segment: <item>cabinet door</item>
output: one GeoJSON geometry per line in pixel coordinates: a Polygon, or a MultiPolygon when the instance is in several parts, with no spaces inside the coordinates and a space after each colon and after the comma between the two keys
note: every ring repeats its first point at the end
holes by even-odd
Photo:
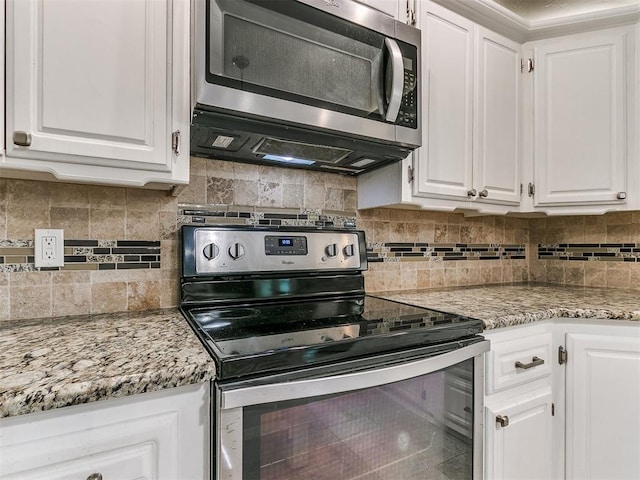
{"type": "Polygon", "coordinates": [[[426,1],[419,3],[418,19],[419,27],[422,31],[422,83],[423,101],[422,147],[414,152],[416,173],[414,184],[414,196],[440,196],[466,199],[472,184],[473,82],[473,45],[474,23],[438,5],[426,1]]]}
{"type": "Polygon", "coordinates": [[[520,67],[521,45],[479,26],[476,48],[476,74],[474,154],[473,171],[473,184],[478,194],[477,201],[516,204],[520,203],[520,174],[519,170],[520,132],[520,67]]]}
{"type": "MultiPolygon", "coordinates": [[[[53,172],[59,178],[81,181],[95,179],[106,183],[143,184],[147,181],[171,179],[176,159],[170,151],[174,115],[184,116],[186,109],[174,103],[174,92],[188,106],[187,83],[179,76],[186,77],[188,50],[179,46],[187,43],[188,5],[178,0],[141,0],[133,2],[127,0],[61,1],[18,0],[7,4],[7,60],[9,75],[7,79],[7,156],[25,160],[10,162],[10,167],[53,172]],[[108,170],[117,168],[141,171],[137,176],[124,170],[108,170]],[[186,25],[173,24],[174,18],[186,25]]],[[[177,179],[187,181],[183,167],[177,179]]]]}
{"type": "Polygon", "coordinates": [[[626,179],[627,159],[626,153],[627,53],[628,30],[612,30],[583,35],[542,41],[534,45],[534,151],[535,205],[587,205],[601,203],[622,203],[617,194],[627,191],[626,179]]]}
{"type": "Polygon", "coordinates": [[[640,354],[640,337],[637,333],[626,336],[612,336],[588,334],[567,334],[567,350],[569,354],[566,376],[566,457],[567,478],[615,480],[622,479],[640,478],[640,457],[638,449],[640,442],[640,354]]]}
{"type": "Polygon", "coordinates": [[[539,390],[522,394],[485,406],[485,470],[485,477],[494,480],[506,480],[527,479],[536,480],[552,478],[552,418],[551,409],[552,397],[550,388],[544,388],[539,390]],[[499,418],[509,422],[503,426],[497,421],[499,418]]]}
{"type": "Polygon", "coordinates": [[[42,480],[85,479],[98,473],[106,480],[163,479],[200,480],[207,478],[209,454],[208,435],[208,385],[191,385],[173,389],[40,412],[0,419],[0,477],[4,480],[42,480]]]}

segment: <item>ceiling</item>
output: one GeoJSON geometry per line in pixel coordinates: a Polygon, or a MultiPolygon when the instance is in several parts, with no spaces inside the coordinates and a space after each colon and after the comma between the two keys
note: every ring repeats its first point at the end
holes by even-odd
{"type": "Polygon", "coordinates": [[[495,0],[495,2],[505,7],[518,15],[531,22],[535,22],[561,18],[579,14],[593,13],[620,7],[625,7],[633,5],[640,5],[640,0],[495,0]]]}

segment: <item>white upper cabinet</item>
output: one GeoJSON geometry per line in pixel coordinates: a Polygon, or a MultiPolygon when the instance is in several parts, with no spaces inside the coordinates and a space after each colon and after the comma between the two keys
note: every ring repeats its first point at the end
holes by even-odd
{"type": "Polygon", "coordinates": [[[486,213],[504,213],[518,209],[520,198],[520,101],[520,45],[430,1],[420,1],[417,10],[418,25],[422,33],[421,91],[422,119],[422,146],[414,152],[411,160],[360,176],[359,181],[359,208],[403,204],[438,210],[470,209],[486,213]]]}
{"type": "MultiPolygon", "coordinates": [[[[4,95],[0,94],[0,165],[2,164],[4,153],[4,135],[1,133],[4,132],[4,123],[5,119],[4,112],[4,99],[5,101],[4,95]]],[[[0,0],[0,53],[5,51],[5,0],[0,0]]],[[[4,62],[0,62],[0,92],[4,92],[5,73],[4,68],[4,62]]],[[[1,176],[1,170],[0,172],[0,178],[1,176]]]]}
{"type": "Polygon", "coordinates": [[[414,152],[415,175],[414,194],[418,196],[442,196],[466,200],[472,187],[473,121],[473,105],[474,23],[431,2],[421,2],[418,19],[422,34],[422,147],[414,152]]]}
{"type": "Polygon", "coordinates": [[[629,192],[627,163],[629,159],[628,134],[635,138],[635,133],[627,130],[633,111],[631,84],[626,74],[634,74],[633,49],[633,28],[621,28],[536,42],[532,44],[534,56],[533,101],[534,126],[533,161],[535,191],[534,206],[613,204],[624,204],[629,192]]]}
{"type": "Polygon", "coordinates": [[[477,202],[498,202],[515,205],[520,203],[520,171],[519,164],[521,143],[520,139],[521,113],[520,71],[521,51],[520,45],[482,27],[478,27],[476,48],[477,68],[476,80],[474,138],[473,184],[478,196],[477,202]]]}
{"type": "Polygon", "coordinates": [[[422,147],[414,152],[416,177],[413,193],[417,196],[469,201],[467,208],[498,212],[490,205],[497,204],[517,206],[520,200],[519,152],[520,148],[520,45],[478,25],[438,5],[423,1],[419,16],[419,23],[423,33],[423,135],[422,147]]]}
{"type": "Polygon", "coordinates": [[[59,180],[137,186],[153,183],[184,183],[188,182],[189,104],[189,5],[187,0],[96,0],[91,2],[75,0],[10,0],[7,4],[7,73],[6,157],[3,168],[33,172],[50,172],[59,180]],[[174,141],[182,140],[185,146],[182,152],[175,148],[174,141]]]}

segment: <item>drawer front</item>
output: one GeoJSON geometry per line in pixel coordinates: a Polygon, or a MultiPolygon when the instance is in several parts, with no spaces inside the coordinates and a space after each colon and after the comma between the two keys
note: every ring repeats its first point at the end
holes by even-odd
{"type": "Polygon", "coordinates": [[[528,335],[524,338],[513,338],[502,340],[491,339],[491,351],[486,354],[486,391],[487,395],[543,378],[551,375],[552,349],[552,336],[550,332],[528,335]]]}

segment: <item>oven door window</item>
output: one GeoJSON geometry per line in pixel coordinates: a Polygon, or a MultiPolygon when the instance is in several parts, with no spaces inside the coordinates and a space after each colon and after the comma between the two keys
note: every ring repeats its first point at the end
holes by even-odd
{"type": "MultiPolygon", "coordinates": [[[[390,54],[383,35],[301,3],[280,1],[210,0],[208,4],[207,81],[237,89],[382,121],[388,103],[387,92],[389,84],[386,72],[390,54]]],[[[416,64],[416,49],[402,44],[404,64],[416,64]]]]}
{"type": "Polygon", "coordinates": [[[387,385],[335,395],[245,407],[243,413],[243,479],[270,480],[323,478],[335,480],[361,479],[398,480],[442,478],[471,479],[473,474],[473,360],[471,359],[440,371],[387,385]]]}

